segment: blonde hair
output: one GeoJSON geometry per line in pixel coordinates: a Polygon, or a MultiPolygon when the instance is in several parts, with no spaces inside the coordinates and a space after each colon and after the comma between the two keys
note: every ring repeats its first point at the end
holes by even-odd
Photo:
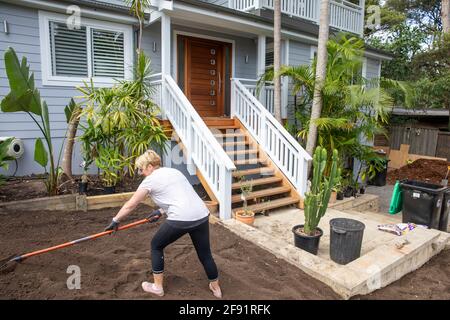
{"type": "Polygon", "coordinates": [[[137,158],[135,162],[135,168],[142,169],[146,168],[150,163],[153,167],[159,167],[161,164],[161,159],[160,157],[155,151],[151,150],[147,150],[147,151],[137,158]]]}

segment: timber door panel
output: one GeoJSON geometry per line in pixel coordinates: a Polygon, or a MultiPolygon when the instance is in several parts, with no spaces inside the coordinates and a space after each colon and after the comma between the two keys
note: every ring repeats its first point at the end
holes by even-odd
{"type": "Polygon", "coordinates": [[[182,36],[185,50],[184,55],[184,66],[185,70],[184,75],[184,92],[187,97],[199,114],[204,117],[210,117],[221,116],[224,114],[225,62],[225,56],[224,49],[228,44],[215,41],[197,38],[182,36]]]}

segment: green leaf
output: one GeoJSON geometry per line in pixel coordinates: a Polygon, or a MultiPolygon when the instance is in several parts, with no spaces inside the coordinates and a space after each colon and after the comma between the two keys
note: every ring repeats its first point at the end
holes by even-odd
{"type": "Polygon", "coordinates": [[[29,73],[29,66],[27,65],[27,61],[25,57],[22,58],[22,63],[19,63],[19,60],[14,50],[9,46],[4,55],[6,73],[8,78],[12,96],[4,103],[2,100],[2,111],[7,112],[21,111],[33,113],[37,115],[41,115],[41,104],[39,91],[35,89],[34,80],[34,75],[29,73]],[[15,106],[9,105],[14,101],[21,101],[19,105],[15,106]],[[25,104],[26,100],[29,104],[25,104]],[[15,109],[20,108],[20,111],[15,109]],[[13,110],[15,111],[8,111],[13,110]]]}
{"type": "Polygon", "coordinates": [[[73,112],[77,106],[77,105],[72,97],[69,103],[65,108],[64,110],[66,118],[66,122],[69,123],[72,117],[73,113],[73,112]]]}
{"type": "Polygon", "coordinates": [[[34,156],[34,160],[38,163],[43,167],[46,168],[46,167],[48,163],[48,154],[46,149],[45,149],[41,139],[39,138],[37,139],[36,139],[34,156]]]}

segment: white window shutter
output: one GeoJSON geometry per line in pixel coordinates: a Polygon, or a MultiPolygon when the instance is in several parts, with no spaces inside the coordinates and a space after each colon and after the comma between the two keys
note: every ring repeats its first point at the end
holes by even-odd
{"type": "Polygon", "coordinates": [[[93,76],[96,77],[124,78],[125,73],[124,56],[124,36],[123,32],[117,32],[95,29],[91,29],[92,52],[93,76]]]}
{"type": "Polygon", "coordinates": [[[50,22],[50,44],[52,59],[52,74],[55,76],[76,76],[87,77],[88,73],[86,27],[70,30],[65,23],[50,22]]]}

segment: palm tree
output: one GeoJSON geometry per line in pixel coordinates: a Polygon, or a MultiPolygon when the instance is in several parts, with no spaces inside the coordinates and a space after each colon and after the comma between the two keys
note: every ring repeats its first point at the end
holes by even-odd
{"type": "Polygon", "coordinates": [[[443,33],[450,33],[450,0],[442,0],[441,18],[442,18],[443,33]]]}
{"type": "MultiPolygon", "coordinates": [[[[274,0],[274,68],[275,74],[278,74],[281,66],[281,0],[274,0]]],[[[277,120],[281,123],[282,122],[281,115],[281,79],[279,75],[274,78],[274,115],[277,120]]]]}
{"type": "Polygon", "coordinates": [[[130,12],[138,19],[139,23],[139,32],[138,45],[137,49],[138,55],[141,51],[142,37],[143,29],[143,25],[145,18],[145,12],[151,8],[150,0],[124,0],[125,4],[130,7],[130,12]]]}
{"type": "MultiPolygon", "coordinates": [[[[311,113],[311,120],[309,123],[309,132],[306,147],[306,151],[311,155],[313,155],[317,139],[317,126],[316,119],[320,118],[322,107],[322,88],[326,79],[327,65],[327,43],[329,36],[329,0],[321,0],[318,43],[317,60],[317,64],[315,77],[316,77],[312,104],[311,113]]],[[[309,164],[308,173],[310,169],[310,165],[309,164]]]]}

